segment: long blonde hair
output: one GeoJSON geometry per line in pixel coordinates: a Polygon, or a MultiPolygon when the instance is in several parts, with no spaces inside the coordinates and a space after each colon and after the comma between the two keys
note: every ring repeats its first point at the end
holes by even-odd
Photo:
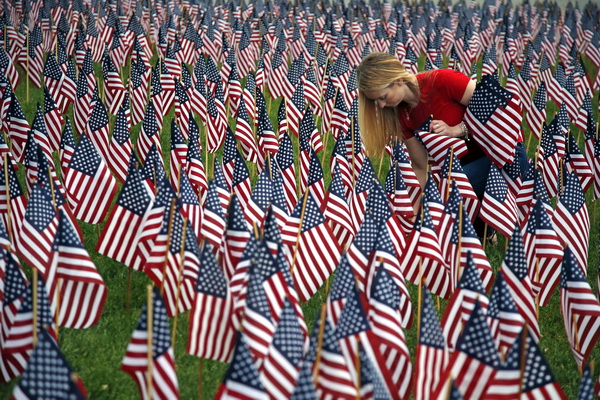
{"type": "Polygon", "coordinates": [[[405,84],[414,93],[416,98],[420,97],[419,85],[415,75],[407,71],[401,62],[393,56],[387,53],[380,53],[376,52],[366,56],[357,68],[357,80],[359,92],[359,124],[363,141],[370,155],[378,156],[392,137],[401,137],[401,128],[398,115],[398,107],[410,108],[406,103],[402,103],[397,107],[385,107],[380,109],[374,101],[368,98],[365,93],[380,91],[397,83],[405,84]]]}

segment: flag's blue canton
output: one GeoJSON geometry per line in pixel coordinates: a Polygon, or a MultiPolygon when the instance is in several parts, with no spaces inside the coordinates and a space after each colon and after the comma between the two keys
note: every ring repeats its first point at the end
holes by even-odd
{"type": "Polygon", "coordinates": [[[354,288],[348,295],[347,300],[342,311],[336,327],[335,333],[338,340],[361,333],[370,329],[370,326],[367,317],[360,300],[358,288],[354,288]]]}
{"type": "Polygon", "coordinates": [[[561,279],[560,284],[562,289],[568,289],[568,283],[572,281],[579,282],[587,282],[587,280],[583,273],[581,268],[576,259],[571,249],[567,246],[564,251],[561,273],[561,279]]]}
{"type": "Polygon", "coordinates": [[[247,232],[247,224],[244,217],[244,213],[238,200],[236,196],[232,196],[229,207],[228,212],[228,220],[227,229],[234,231],[240,231],[247,232]]]}
{"type": "Polygon", "coordinates": [[[11,92],[11,100],[9,108],[9,115],[11,119],[22,120],[26,120],[26,117],[23,111],[19,101],[15,94],[11,92]]]}
{"type": "Polygon", "coordinates": [[[357,81],[357,73],[355,67],[350,74],[346,87],[346,91],[350,93],[354,91],[358,90],[357,81]]]}
{"type": "Polygon", "coordinates": [[[577,95],[575,87],[574,78],[574,74],[570,74],[566,79],[564,89],[570,94],[574,97],[578,96],[577,95]]]}
{"type": "MultiPolygon", "coordinates": [[[[153,342],[153,358],[156,359],[168,351],[171,345],[170,330],[165,305],[157,287],[155,287],[153,291],[153,312],[152,340],[153,342]]],[[[147,303],[143,303],[142,312],[136,330],[145,332],[148,330],[147,319],[147,303]]]]}
{"type": "Polygon", "coordinates": [[[485,75],[477,86],[469,103],[469,108],[478,120],[486,122],[498,108],[504,108],[513,96],[510,92],[500,86],[499,82],[491,75],[485,75]]]}
{"type": "Polygon", "coordinates": [[[227,191],[228,191],[227,186],[227,185],[221,165],[218,160],[218,156],[215,156],[214,161],[213,169],[214,177],[215,182],[218,187],[227,191]]]}
{"type": "Polygon", "coordinates": [[[473,259],[471,251],[467,251],[467,259],[466,266],[461,276],[460,280],[458,284],[458,288],[475,292],[481,294],[485,296],[486,294],[485,290],[482,283],[479,273],[477,271],[477,267],[473,259]]]}
{"type": "Polygon", "coordinates": [[[109,76],[108,74],[113,72],[117,72],[115,67],[109,55],[107,47],[105,47],[104,53],[102,59],[102,69],[103,77],[105,81],[108,80],[109,76]]]}
{"type": "Polygon", "coordinates": [[[347,256],[343,256],[337,269],[333,282],[331,286],[331,290],[329,295],[330,301],[334,301],[341,300],[347,298],[351,290],[353,290],[355,286],[355,277],[349,262],[347,256]]]}
{"type": "MultiPolygon", "coordinates": [[[[432,173],[428,173],[428,177],[423,191],[424,197],[424,203],[429,203],[444,204],[442,199],[438,188],[431,174],[432,173]]],[[[401,177],[401,173],[399,167],[397,169],[397,174],[398,178],[402,181],[402,185],[405,187],[403,179],[401,177]]]]}
{"type": "MultiPolygon", "coordinates": [[[[54,314],[50,304],[44,280],[41,276],[38,277],[37,294],[38,292],[37,299],[37,331],[38,333],[44,329],[44,326],[52,326],[54,322],[54,314]]],[[[33,283],[30,283],[27,288],[23,302],[19,311],[21,313],[33,313],[33,283]]]]}
{"type": "Polygon", "coordinates": [[[561,87],[564,87],[566,83],[566,75],[564,67],[562,63],[558,63],[555,73],[554,77],[561,87]]]}
{"type": "Polygon", "coordinates": [[[53,204],[50,189],[47,185],[35,185],[29,200],[29,204],[25,213],[25,219],[39,232],[45,230],[55,217],[56,213],[53,204]]]}
{"type": "Polygon", "coordinates": [[[577,398],[577,400],[592,400],[596,399],[594,392],[594,384],[592,378],[590,365],[588,363],[583,370],[583,372],[577,398]]]}
{"type": "MultiPolygon", "coordinates": [[[[36,166],[38,162],[38,150],[40,147],[38,143],[34,140],[34,134],[33,130],[29,130],[25,147],[25,152],[24,163],[26,167],[36,166]]],[[[44,176],[44,174],[41,175],[44,176]]]]}
{"type": "MultiPolygon", "coordinates": [[[[265,132],[274,132],[274,129],[265,107],[257,104],[258,114],[258,128],[257,132],[261,137],[265,137],[265,132]]],[[[264,97],[261,95],[256,97],[262,97],[264,102],[264,97]]],[[[260,91],[256,92],[260,94],[260,91]]]]}
{"type": "Polygon", "coordinates": [[[522,67],[519,73],[519,75],[524,82],[528,82],[530,80],[531,76],[531,58],[527,57],[524,62],[522,67]]]}
{"type": "Polygon", "coordinates": [[[564,194],[560,197],[560,201],[562,205],[566,207],[570,214],[573,215],[580,211],[585,205],[585,198],[579,181],[575,172],[567,175],[566,180],[567,182],[565,187],[564,194]]]}
{"type": "Polygon", "coordinates": [[[365,351],[363,346],[359,344],[360,379],[360,384],[361,388],[372,386],[372,400],[388,400],[390,397],[384,384],[379,374],[365,351]]]}
{"type": "Polygon", "coordinates": [[[516,80],[517,78],[516,70],[515,69],[514,62],[511,61],[509,68],[508,75],[508,79],[516,80]]]}
{"type": "Polygon", "coordinates": [[[271,63],[273,72],[277,68],[281,67],[282,63],[282,55],[280,51],[275,51],[274,55],[273,55],[271,63]]]}
{"type": "Polygon", "coordinates": [[[152,99],[150,99],[147,106],[143,122],[142,123],[142,130],[147,137],[152,137],[158,130],[158,125],[156,117],[154,104],[152,99]]]}
{"type": "Polygon", "coordinates": [[[206,77],[209,81],[215,84],[220,83],[221,83],[221,78],[219,72],[219,71],[212,58],[213,57],[208,57],[206,61],[205,68],[206,66],[205,71],[206,77]]]}
{"type": "Polygon", "coordinates": [[[323,172],[320,161],[315,152],[310,148],[310,154],[311,156],[309,165],[308,184],[309,186],[317,183],[323,179],[323,172]]]}
{"type": "Polygon", "coordinates": [[[567,147],[568,151],[566,155],[566,161],[570,161],[572,157],[572,155],[581,155],[582,153],[578,145],[570,131],[569,130],[568,137],[568,142],[567,147]]]}
{"type": "Polygon", "coordinates": [[[61,208],[60,213],[59,223],[56,235],[53,242],[53,251],[59,251],[61,247],[84,249],[82,244],[77,232],[71,223],[68,216],[65,211],[61,208]]]}
{"type": "Polygon", "coordinates": [[[491,294],[488,309],[488,316],[491,318],[499,318],[500,313],[509,313],[514,314],[518,313],[516,306],[511,293],[504,279],[503,273],[500,271],[497,275],[491,294]]]}
{"type": "Polygon", "coordinates": [[[279,245],[277,252],[276,266],[283,275],[285,281],[292,292],[296,291],[295,286],[289,267],[289,263],[286,255],[283,250],[283,245],[279,245]]]}
{"type": "Polygon", "coordinates": [[[540,349],[531,335],[528,335],[526,342],[526,356],[523,377],[523,394],[533,390],[555,382],[555,379],[540,349]]]}
{"type": "Polygon", "coordinates": [[[540,74],[542,74],[548,70],[552,69],[551,68],[550,62],[548,61],[547,56],[548,55],[544,54],[541,59],[540,64],[540,74]]]}
{"type": "Polygon", "coordinates": [[[144,183],[143,177],[137,170],[130,168],[127,178],[117,200],[117,205],[122,207],[134,213],[138,216],[143,216],[151,201],[152,200],[148,192],[144,183]]]}
{"type": "Polygon", "coordinates": [[[558,126],[562,128],[564,132],[569,131],[570,127],[570,120],[568,114],[567,107],[565,102],[562,102],[558,112],[556,115],[555,119],[557,120],[558,126]]]}
{"type": "Polygon", "coordinates": [[[277,325],[273,338],[273,345],[293,366],[297,367],[303,355],[303,334],[299,323],[298,318],[290,301],[286,299],[282,310],[280,319],[277,325]]]}
{"type": "Polygon", "coordinates": [[[383,188],[378,181],[372,181],[374,182],[371,189],[368,194],[366,205],[367,212],[371,211],[377,222],[384,223],[388,221],[392,216],[392,212],[390,208],[387,196],[383,188]]]}
{"type": "Polygon", "coordinates": [[[280,141],[279,149],[276,155],[276,159],[282,171],[294,165],[294,157],[291,139],[290,138],[287,132],[283,134],[283,135],[280,141]]]}
{"type": "Polygon", "coordinates": [[[441,350],[445,348],[445,340],[438,317],[437,312],[434,307],[429,290],[425,286],[423,293],[423,301],[421,315],[421,320],[419,336],[419,344],[424,346],[433,347],[441,350]]]}
{"type": "MultiPolygon", "coordinates": [[[[465,209],[463,207],[462,228],[461,236],[464,237],[474,238],[478,238],[478,236],[474,229],[472,224],[467,214],[465,209]]],[[[460,220],[457,215],[457,217],[454,222],[452,229],[451,242],[456,245],[458,244],[459,224],[460,220]]]]}
{"type": "Polygon", "coordinates": [[[83,73],[79,75],[77,82],[76,95],[77,99],[80,99],[84,97],[88,94],[88,86],[87,80],[85,74],[84,75],[83,73]]]}
{"type": "MultiPolygon", "coordinates": [[[[174,216],[173,221],[171,225],[171,236],[169,242],[169,250],[171,254],[179,254],[181,250],[182,241],[183,235],[183,218],[177,212],[178,204],[175,205],[174,216]]],[[[168,235],[169,229],[168,223],[164,223],[169,220],[165,219],[162,224],[160,234],[166,236],[168,235]]],[[[188,231],[186,226],[186,237],[188,231]]],[[[165,217],[169,216],[165,213],[165,217]]]]}
{"type": "Polygon", "coordinates": [[[455,153],[449,149],[446,155],[444,162],[442,166],[442,177],[447,179],[451,172],[454,174],[462,174],[463,172],[462,166],[460,165],[455,153]],[[450,169],[450,165],[452,165],[452,172],[450,169]],[[449,158],[452,157],[452,160],[449,158]]]}
{"type": "MultiPolygon", "coordinates": [[[[300,79],[304,73],[305,67],[305,62],[303,53],[301,53],[299,57],[294,60],[290,66],[287,76],[290,83],[295,88],[300,83],[300,79]]],[[[294,101],[294,104],[298,104],[298,103],[294,101]]]]}
{"type": "MultiPolygon", "coordinates": [[[[512,271],[519,280],[525,279],[528,274],[528,267],[520,229],[516,228],[513,232],[505,257],[504,262],[508,268],[512,271]]],[[[542,207],[541,203],[538,207],[542,207]]],[[[535,215],[539,217],[539,214],[535,215]]]]}
{"type": "Polygon", "coordinates": [[[347,134],[343,136],[341,135],[336,142],[333,149],[332,153],[332,157],[341,158],[347,161],[346,148],[346,140],[347,134]]]}
{"type": "Polygon", "coordinates": [[[71,375],[73,371],[54,340],[47,331],[41,330],[36,347],[32,353],[19,384],[19,388],[27,398],[46,399],[84,399],[84,397],[72,380],[71,375]]]}
{"type": "MultiPolygon", "coordinates": [[[[183,85],[177,80],[175,80],[175,94],[179,100],[180,104],[184,104],[189,101],[189,98],[185,91],[185,89],[183,85]]],[[[184,65],[183,69],[187,70],[187,69],[184,65]]]]}
{"type": "Polygon", "coordinates": [[[144,68],[141,62],[137,63],[133,62],[131,68],[131,84],[134,90],[140,87],[142,83],[141,77],[144,71],[144,68]]]}
{"type": "Polygon", "coordinates": [[[198,198],[193,189],[186,174],[182,172],[180,179],[180,184],[181,186],[180,191],[181,199],[182,203],[195,206],[200,206],[198,198]]]}
{"type": "Polygon", "coordinates": [[[300,151],[307,151],[312,148],[311,145],[311,138],[316,128],[315,122],[313,117],[311,113],[306,112],[303,116],[299,127],[299,131],[300,151]]]}
{"type": "Polygon", "coordinates": [[[124,145],[130,138],[130,134],[127,116],[126,115],[126,108],[122,106],[119,109],[116,120],[113,132],[113,139],[120,145],[124,145]]]}
{"type": "MultiPolygon", "coordinates": [[[[55,58],[54,53],[49,52],[47,60],[44,69],[44,76],[59,81],[62,77],[62,73],[55,58]]],[[[7,67],[8,59],[6,53],[3,48],[0,52],[0,63],[4,69],[7,67]]]]}
{"type": "Polygon", "coordinates": [[[212,247],[209,243],[205,243],[201,255],[199,272],[197,277],[195,290],[196,292],[224,299],[227,297],[228,285],[227,281],[212,251],[212,247]]]}
{"type": "Polygon", "coordinates": [[[260,101],[265,102],[264,97],[260,91],[256,92],[256,84],[254,72],[250,71],[247,76],[246,84],[245,85],[244,89],[248,91],[255,99],[256,104],[258,105],[259,101],[259,96],[263,98],[260,101]],[[260,92],[260,94],[257,93],[260,92]]]}
{"type": "Polygon", "coordinates": [[[345,188],[342,182],[341,174],[339,170],[339,165],[336,164],[333,171],[332,176],[331,182],[329,188],[329,193],[337,197],[347,200],[345,192],[345,188]]]}
{"type": "MultiPolygon", "coordinates": [[[[521,363],[523,340],[522,341],[523,330],[514,342],[509,350],[506,355],[504,361],[500,363],[498,370],[512,371],[516,370],[520,370],[521,363]]],[[[488,315],[490,314],[489,307],[488,309],[488,315]]]]}
{"type": "Polygon", "coordinates": [[[4,297],[3,302],[5,306],[12,303],[17,299],[24,295],[27,289],[27,284],[20,268],[11,255],[4,249],[0,249],[0,259],[5,262],[5,276],[4,297]]]}
{"type": "Polygon", "coordinates": [[[242,157],[236,149],[236,155],[232,183],[234,187],[240,184],[246,180],[250,178],[249,172],[245,162],[242,157]]]}
{"type": "Polygon", "coordinates": [[[302,364],[296,385],[290,400],[317,400],[316,390],[314,384],[313,376],[311,368],[312,363],[305,359],[302,364]]]}
{"type": "Polygon", "coordinates": [[[496,368],[500,365],[500,358],[486,320],[485,312],[481,307],[479,301],[476,301],[475,307],[472,312],[470,317],[461,335],[457,344],[457,350],[462,352],[475,359],[491,367],[496,368]]]}
{"type": "Polygon", "coordinates": [[[541,82],[535,95],[533,101],[533,103],[538,110],[542,110],[546,107],[547,95],[546,86],[544,82],[541,82]]]}
{"type": "Polygon", "coordinates": [[[349,113],[348,112],[347,106],[345,101],[343,95],[340,95],[338,91],[338,94],[335,99],[335,102],[334,109],[340,110],[340,113],[345,114],[349,113]]]}
{"type": "Polygon", "coordinates": [[[185,145],[185,141],[183,137],[180,132],[180,128],[175,119],[171,119],[171,133],[170,150],[174,150],[178,148],[182,145],[185,145]]]}
{"type": "Polygon", "coordinates": [[[55,110],[56,108],[55,102],[47,87],[44,87],[44,111],[46,114],[50,112],[55,110]]]}
{"type": "Polygon", "coordinates": [[[349,71],[349,64],[346,56],[344,52],[342,51],[334,63],[333,68],[334,76],[339,77],[343,75],[347,72],[349,71]]]}
{"type": "Polygon", "coordinates": [[[102,161],[101,157],[89,139],[86,135],[82,135],[76,147],[72,157],[69,163],[70,168],[89,176],[94,177],[102,161]]]}
{"type": "Polygon", "coordinates": [[[170,212],[172,205],[172,200],[175,199],[175,208],[178,209],[180,208],[180,202],[175,192],[166,177],[163,177],[158,183],[158,188],[156,196],[154,200],[153,208],[156,209],[162,207],[166,208],[165,212],[170,212]]]}
{"type": "Polygon", "coordinates": [[[261,173],[254,189],[251,196],[252,199],[255,204],[258,205],[261,210],[265,211],[267,208],[271,199],[271,196],[273,192],[273,183],[269,176],[269,172],[268,169],[264,169],[261,173]]]}
{"type": "Polygon", "coordinates": [[[266,319],[270,321],[272,320],[269,306],[269,302],[264,291],[262,284],[262,278],[260,272],[255,267],[251,266],[249,270],[249,274],[247,290],[246,304],[248,308],[259,314],[266,319]]]}
{"type": "Polygon", "coordinates": [[[452,381],[451,388],[448,400],[464,400],[464,398],[462,395],[462,394],[456,385],[453,378],[452,381]]]}
{"type": "Polygon", "coordinates": [[[356,184],[355,192],[358,194],[368,190],[372,188],[377,178],[375,174],[374,170],[369,158],[366,157],[360,171],[356,184]]]}
{"type": "Polygon", "coordinates": [[[31,125],[32,130],[40,132],[42,134],[47,137],[48,136],[47,131],[46,125],[43,118],[43,115],[40,104],[38,102],[37,106],[37,110],[33,121],[31,125]]]}
{"type": "Polygon", "coordinates": [[[550,200],[543,181],[542,176],[539,170],[535,168],[534,173],[535,174],[534,181],[534,197],[539,201],[545,204],[550,205],[550,200]]]}
{"type": "Polygon", "coordinates": [[[459,210],[460,202],[462,201],[458,187],[455,181],[451,181],[451,190],[447,200],[444,208],[444,212],[451,215],[456,215],[459,210]]]}
{"type": "Polygon", "coordinates": [[[376,274],[371,291],[371,297],[380,303],[384,304],[393,309],[397,309],[400,304],[400,293],[398,287],[389,273],[384,267],[383,265],[380,265],[376,274]]]}
{"type": "Polygon", "coordinates": [[[500,203],[504,203],[506,199],[508,192],[508,186],[505,180],[502,176],[499,169],[494,165],[490,169],[487,181],[486,188],[486,193],[494,199],[500,203]]]}
{"type": "Polygon", "coordinates": [[[162,92],[162,86],[160,80],[160,72],[158,66],[154,66],[152,69],[151,80],[150,87],[151,85],[151,98],[158,95],[162,92]]]}
{"type": "Polygon", "coordinates": [[[252,235],[254,244],[252,246],[254,247],[253,258],[253,263],[256,269],[256,273],[260,275],[263,282],[275,274],[279,271],[279,269],[273,256],[268,246],[267,245],[266,241],[262,241],[258,242],[252,235]]]}
{"type": "Polygon", "coordinates": [[[278,167],[273,173],[273,191],[271,200],[272,204],[280,209],[285,211],[287,215],[287,202],[285,196],[285,190],[283,184],[283,178],[281,173],[278,167]]]}
{"type": "Polygon", "coordinates": [[[145,162],[142,172],[143,176],[147,179],[151,179],[152,181],[157,182],[163,178],[166,178],[166,174],[162,163],[160,158],[161,156],[158,151],[155,142],[151,146],[147,156],[145,162]]]}
{"type": "MultiPolygon", "coordinates": [[[[335,96],[336,98],[336,90],[335,86],[331,83],[331,79],[332,78],[328,77],[328,83],[326,86],[326,88],[324,96],[324,102],[334,99],[335,96]]],[[[337,105],[337,101],[336,99],[336,103],[337,105]]]]}
{"type": "Polygon", "coordinates": [[[423,214],[422,227],[435,231],[433,220],[429,211],[429,207],[427,203],[423,203],[422,205],[423,209],[423,214]]]}
{"type": "MultiPolygon", "coordinates": [[[[307,196],[306,205],[302,222],[302,232],[305,232],[325,222],[325,219],[313,197],[307,193],[304,194],[307,196]]],[[[301,211],[302,206],[302,202],[299,202],[294,210],[293,215],[299,219],[301,211]]]]}
{"type": "Polygon", "coordinates": [[[281,235],[279,229],[278,225],[277,220],[273,212],[272,207],[268,207],[264,225],[264,240],[268,243],[274,243],[278,245],[282,243],[281,235]]]}

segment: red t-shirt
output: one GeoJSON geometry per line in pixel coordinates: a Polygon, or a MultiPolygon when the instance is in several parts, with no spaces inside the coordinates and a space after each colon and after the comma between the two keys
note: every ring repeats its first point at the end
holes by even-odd
{"type": "MultiPolygon", "coordinates": [[[[466,107],[460,103],[470,81],[469,77],[462,73],[451,69],[440,69],[416,75],[420,90],[420,103],[409,111],[408,116],[404,108],[398,108],[398,113],[403,130],[403,137],[407,139],[414,136],[413,131],[421,127],[424,122],[430,117],[443,121],[450,126],[455,126],[462,122],[466,107]]],[[[469,152],[461,161],[465,164],[479,158],[484,155],[483,150],[471,139],[467,144],[469,152]]]]}

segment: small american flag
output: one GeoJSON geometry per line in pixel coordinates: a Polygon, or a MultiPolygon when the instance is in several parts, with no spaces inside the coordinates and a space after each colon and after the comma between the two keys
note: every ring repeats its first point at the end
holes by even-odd
{"type": "Polygon", "coordinates": [[[11,97],[10,106],[8,112],[8,136],[11,140],[13,153],[17,162],[23,162],[25,154],[25,146],[27,141],[28,133],[31,129],[18,99],[14,93],[11,93],[11,97]]]}
{"type": "Polygon", "coordinates": [[[480,218],[486,223],[507,238],[511,236],[518,219],[516,201],[499,169],[495,165],[490,167],[484,194],[480,211],[480,218]]]}
{"type": "Polygon", "coordinates": [[[525,321],[517,309],[511,293],[505,281],[501,270],[497,275],[490,297],[487,315],[488,324],[490,325],[490,329],[500,353],[504,355],[514,344],[518,339],[525,321]]]}
{"type": "Polygon", "coordinates": [[[521,136],[521,104],[515,96],[500,86],[499,82],[491,75],[485,75],[477,85],[465,114],[465,121],[473,133],[473,137],[481,146],[491,160],[500,168],[513,160],[517,141],[521,136]]]}
{"type": "Polygon", "coordinates": [[[179,398],[178,382],[175,369],[174,351],[171,346],[171,337],[166,308],[157,288],[152,291],[152,327],[148,327],[148,308],[146,302],[142,307],[142,312],[127,348],[126,353],[121,365],[121,369],[130,375],[138,385],[141,398],[145,400],[154,399],[175,399],[179,398]],[[152,349],[148,348],[148,329],[152,329],[152,349]],[[152,354],[152,364],[148,365],[148,354],[151,350],[152,354]],[[147,387],[148,381],[152,382],[152,387],[147,387]],[[151,381],[147,376],[151,370],[151,381]]]}
{"type": "Polygon", "coordinates": [[[578,261],[570,246],[566,246],[564,254],[561,275],[561,310],[568,340],[578,366],[586,364],[589,356],[600,336],[600,305],[588,282],[578,261]]]}
{"type": "Polygon", "coordinates": [[[122,183],[124,183],[127,177],[129,161],[133,152],[133,147],[131,142],[130,133],[131,124],[127,115],[129,112],[129,101],[126,99],[121,106],[117,114],[109,149],[111,157],[107,160],[109,167],[117,179],[122,183]]]}
{"type": "Polygon", "coordinates": [[[594,178],[594,173],[590,165],[581,151],[576,141],[571,132],[569,131],[567,139],[567,149],[565,157],[566,168],[568,172],[576,172],[577,178],[578,178],[584,193],[588,190],[592,183],[594,178]]]}

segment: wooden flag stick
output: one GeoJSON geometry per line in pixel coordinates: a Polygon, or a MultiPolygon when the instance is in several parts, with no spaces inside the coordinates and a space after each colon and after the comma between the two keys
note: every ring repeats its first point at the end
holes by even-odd
{"type": "Polygon", "coordinates": [[[162,296],[164,292],[164,287],[166,275],[166,271],[168,263],[168,256],[170,249],[170,245],[172,233],[173,220],[174,216],[175,204],[176,200],[174,197],[171,202],[169,221],[167,236],[167,240],[165,252],[165,256],[162,271],[162,279],[160,293],[162,296]]]}
{"type": "MultiPolygon", "coordinates": [[[[380,178],[384,159],[385,157],[385,148],[384,148],[381,153],[381,156],[378,170],[377,177],[380,178]]],[[[394,191],[395,189],[395,172],[394,170],[394,191]]]]}
{"type": "Polygon", "coordinates": [[[36,268],[32,268],[33,272],[32,287],[32,295],[33,299],[32,310],[33,339],[33,347],[35,347],[37,343],[38,339],[38,271],[36,268]]]}
{"type": "Polygon", "coordinates": [[[5,184],[7,211],[7,232],[11,243],[14,243],[13,233],[12,231],[11,212],[10,191],[10,187],[8,169],[8,155],[6,152],[4,155],[4,170],[5,184]]]}
{"type": "MultiPolygon", "coordinates": [[[[535,283],[539,283],[540,281],[539,261],[539,259],[536,255],[535,264],[535,283]]],[[[536,315],[539,319],[539,294],[540,296],[539,292],[536,296],[536,315]]]]}
{"type": "Polygon", "coordinates": [[[26,98],[27,104],[29,101],[29,38],[30,34],[29,33],[29,29],[27,30],[26,41],[26,51],[27,55],[26,60],[26,98]]]}
{"type": "Polygon", "coordinates": [[[296,240],[296,244],[294,248],[293,258],[292,263],[290,268],[290,272],[293,276],[294,269],[296,264],[297,255],[300,244],[303,221],[309,193],[308,188],[305,193],[301,210],[300,221],[296,240]]]}
{"type": "Polygon", "coordinates": [[[450,150],[449,168],[448,172],[447,185],[446,195],[444,200],[446,203],[449,197],[451,181],[452,179],[453,158],[454,147],[453,149],[453,145],[450,150]]]}
{"type": "Polygon", "coordinates": [[[184,218],[181,243],[180,250],[180,256],[178,273],[177,284],[176,298],[175,305],[175,313],[173,322],[172,339],[172,347],[174,350],[175,346],[177,328],[178,316],[179,314],[178,309],[180,300],[181,292],[182,281],[184,261],[185,251],[186,234],[188,222],[188,218],[184,218]]]}
{"type": "Polygon", "coordinates": [[[323,342],[324,328],[325,324],[326,310],[326,302],[321,307],[320,323],[319,328],[319,332],[317,344],[316,354],[316,358],[314,366],[314,375],[313,380],[316,388],[318,380],[319,373],[319,369],[321,358],[321,353],[323,342]]]}
{"type": "Polygon", "coordinates": [[[147,383],[148,399],[153,399],[152,392],[153,392],[152,387],[153,384],[152,379],[153,350],[153,298],[152,285],[148,285],[147,288],[147,364],[147,383]]]}

